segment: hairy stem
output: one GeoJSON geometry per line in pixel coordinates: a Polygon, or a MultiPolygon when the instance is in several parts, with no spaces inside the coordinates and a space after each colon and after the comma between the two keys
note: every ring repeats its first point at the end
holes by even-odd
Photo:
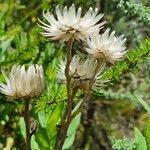
{"type": "Polygon", "coordinates": [[[31,150],[31,142],[30,129],[30,122],[29,109],[29,99],[25,99],[25,107],[24,118],[26,129],[26,150],[31,150]]]}
{"type": "Polygon", "coordinates": [[[71,63],[72,55],[72,48],[73,40],[75,39],[71,38],[70,39],[67,43],[67,59],[65,71],[66,80],[67,96],[65,111],[62,117],[60,125],[57,132],[57,138],[56,142],[55,147],[56,150],[61,150],[62,148],[67,135],[67,131],[69,127],[69,123],[70,124],[72,119],[71,115],[72,109],[73,98],[74,96],[72,95],[71,82],[71,77],[69,73],[70,61],[71,63]]]}
{"type": "Polygon", "coordinates": [[[67,46],[68,47],[67,54],[67,61],[65,70],[65,74],[67,83],[66,82],[67,92],[67,104],[68,108],[67,106],[68,109],[66,109],[67,111],[67,117],[70,118],[71,117],[72,105],[72,98],[71,94],[72,96],[71,85],[71,77],[69,73],[70,61],[71,63],[72,55],[72,50],[73,38],[72,38],[68,41],[67,46]]]}
{"type": "MultiPolygon", "coordinates": [[[[81,149],[85,149],[85,146],[89,137],[88,138],[89,131],[92,125],[92,123],[94,112],[95,105],[90,100],[92,96],[92,89],[93,85],[95,82],[95,77],[98,71],[102,64],[102,63],[103,62],[98,60],[97,65],[95,69],[94,73],[89,83],[88,89],[87,89],[84,97],[80,106],[77,111],[73,113],[74,116],[80,112],[82,111],[82,118],[84,115],[84,118],[80,120],[86,120],[85,121],[85,122],[83,121],[83,127],[84,129],[82,133],[83,135],[83,140],[81,140],[81,145],[79,145],[83,148],[81,149]],[[86,108],[84,113],[83,107],[84,108],[86,108]]],[[[76,146],[75,149],[77,148],[76,146]]]]}
{"type": "MultiPolygon", "coordinates": [[[[86,101],[87,103],[90,99],[92,94],[92,88],[95,81],[95,77],[102,63],[100,60],[96,60],[99,62],[97,62],[97,66],[96,67],[93,75],[89,83],[88,89],[87,90],[85,94],[85,97],[84,97],[80,106],[79,109],[83,109],[83,105],[84,105],[86,101]]],[[[78,110],[77,110],[78,112],[80,111],[78,110]]]]}

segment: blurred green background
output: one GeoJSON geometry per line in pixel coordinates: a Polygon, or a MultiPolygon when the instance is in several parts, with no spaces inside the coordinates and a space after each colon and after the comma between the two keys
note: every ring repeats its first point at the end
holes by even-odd
{"type": "MultiPolygon", "coordinates": [[[[9,70],[13,64],[39,64],[43,65],[46,79],[47,89],[39,99],[33,102],[31,110],[31,114],[38,122],[38,130],[32,140],[32,149],[49,150],[54,150],[53,146],[55,142],[56,134],[58,120],[63,109],[63,104],[66,94],[64,86],[59,84],[56,79],[56,68],[58,65],[59,59],[65,55],[65,44],[56,42],[49,41],[40,34],[41,29],[37,25],[37,18],[42,19],[42,11],[48,9],[52,9],[55,13],[55,8],[58,4],[69,7],[73,2],[77,8],[82,7],[83,14],[87,11],[89,7],[97,7],[101,13],[105,13],[104,18],[107,22],[103,30],[103,31],[108,27],[116,31],[117,36],[124,34],[127,39],[126,47],[132,52],[127,62],[119,63],[110,69],[107,70],[103,77],[110,80],[110,83],[96,93],[93,93],[93,97],[85,110],[72,121],[74,121],[69,129],[68,134],[69,138],[65,141],[64,149],[106,150],[120,149],[116,147],[127,145],[126,150],[129,148],[133,149],[134,127],[138,127],[143,132],[149,117],[148,110],[143,108],[143,102],[136,98],[138,96],[146,102],[147,106],[150,102],[150,42],[149,38],[150,28],[150,5],[149,0],[64,0],[6,0],[0,0],[0,68],[2,69],[9,70]],[[127,137],[119,143],[117,139],[127,137]],[[114,145],[118,142],[118,146],[114,145]]],[[[24,124],[21,116],[21,112],[23,108],[23,100],[13,101],[8,101],[4,95],[0,94],[0,149],[11,149],[23,150],[25,145],[24,134],[24,124]]],[[[81,43],[75,43],[75,49],[80,50],[84,48],[81,43]]],[[[0,81],[5,81],[1,73],[0,75],[0,81]]],[[[83,97],[79,94],[76,99],[83,97]]]]}

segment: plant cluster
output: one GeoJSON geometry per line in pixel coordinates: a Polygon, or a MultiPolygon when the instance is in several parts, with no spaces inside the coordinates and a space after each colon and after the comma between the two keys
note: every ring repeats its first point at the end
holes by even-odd
{"type": "MultiPolygon", "coordinates": [[[[82,7],[78,8],[77,13],[74,4],[69,8],[65,7],[61,10],[57,5],[56,10],[57,19],[55,19],[54,15],[50,12],[43,13],[43,17],[47,20],[48,24],[44,23],[43,21],[39,20],[40,23],[39,26],[44,29],[43,35],[47,37],[51,40],[59,40],[62,42],[66,42],[67,52],[66,61],[61,63],[58,70],[58,78],[66,83],[67,95],[65,110],[62,117],[60,124],[58,128],[55,149],[62,149],[64,142],[66,138],[68,129],[72,119],[76,116],[79,109],[83,107],[84,103],[90,100],[91,92],[93,85],[99,85],[100,79],[100,74],[104,69],[105,63],[109,63],[113,64],[117,61],[123,58],[124,54],[126,53],[125,48],[125,43],[126,39],[122,36],[116,37],[114,32],[110,33],[110,29],[107,29],[103,34],[99,34],[100,30],[103,26],[105,22],[98,23],[104,15],[102,14],[98,14],[98,9],[90,8],[82,18],[82,7]],[[82,62],[80,56],[73,56],[72,51],[73,44],[74,40],[81,40],[87,43],[87,47],[85,50],[93,56],[93,58],[89,58],[82,62]],[[81,100],[79,108],[74,112],[73,100],[76,94],[79,89],[83,90],[86,96],[81,100]]],[[[9,77],[7,78],[3,72],[6,82],[6,84],[1,83],[0,88],[1,92],[10,98],[15,99],[24,98],[25,102],[24,119],[26,126],[26,149],[31,149],[30,141],[32,132],[30,134],[31,126],[31,120],[29,117],[29,100],[34,97],[40,95],[44,88],[44,81],[43,68],[37,65],[35,66],[31,65],[26,71],[24,66],[14,66],[11,70],[9,77]]]]}
{"type": "MultiPolygon", "coordinates": [[[[148,37],[136,47],[127,51],[128,47],[132,47],[143,38],[144,39],[147,30],[149,8],[133,1],[92,1],[87,2],[84,0],[79,1],[72,5],[70,1],[57,1],[63,5],[59,5],[54,1],[43,1],[39,2],[35,0],[31,4],[26,1],[14,3],[10,0],[6,0],[10,3],[4,2],[0,3],[0,65],[2,74],[0,76],[0,114],[1,112],[0,121],[0,148],[9,149],[13,147],[31,149],[47,149],[52,150],[69,149],[73,147],[75,149],[104,149],[112,146],[113,149],[144,149],[148,149],[149,145],[149,127],[147,127],[144,135],[135,127],[135,135],[132,141],[127,138],[121,139],[115,138],[111,141],[112,135],[116,137],[117,132],[119,136],[125,135],[127,125],[129,133],[127,137],[132,137],[131,131],[134,127],[134,121],[139,117],[142,121],[146,119],[147,115],[143,115],[142,107],[150,115],[149,106],[147,101],[150,97],[149,92],[149,71],[150,41],[148,37]],[[90,7],[85,13],[86,9],[77,6],[85,3],[85,7],[90,7]],[[92,8],[91,5],[95,5],[99,8],[92,8]],[[43,8],[43,19],[40,15],[43,8]],[[116,33],[109,28],[112,28],[118,32],[116,33]],[[120,9],[115,10],[117,4],[120,9]],[[124,32],[125,35],[116,36],[124,32]],[[124,12],[128,16],[123,16],[124,12]],[[76,4],[78,9],[74,8],[76,4]],[[21,138],[23,135],[25,141],[21,138]],[[112,133],[116,130],[116,134],[112,133]],[[47,11],[44,10],[50,7],[47,11]]],[[[140,130],[144,123],[141,123],[140,130]]]]}

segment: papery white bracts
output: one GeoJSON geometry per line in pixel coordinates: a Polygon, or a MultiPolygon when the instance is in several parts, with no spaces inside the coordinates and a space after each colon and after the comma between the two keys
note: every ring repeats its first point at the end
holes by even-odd
{"type": "Polygon", "coordinates": [[[95,32],[99,31],[99,29],[101,29],[105,22],[99,23],[98,23],[101,19],[103,16],[103,14],[98,14],[98,9],[92,10],[94,9],[90,7],[89,9],[83,17],[81,16],[82,10],[82,9],[80,6],[77,11],[77,13],[74,5],[73,5],[68,9],[66,5],[61,11],[61,9],[58,5],[56,8],[56,14],[57,18],[55,18],[53,14],[51,12],[47,11],[48,12],[43,12],[43,16],[48,23],[45,23],[39,19],[39,26],[44,29],[44,33],[43,31],[42,34],[52,40],[56,40],[67,41],[72,37],[73,37],[78,40],[82,40],[84,39],[92,33],[95,32]]]}
{"type": "MultiPolygon", "coordinates": [[[[70,64],[69,71],[73,81],[73,84],[75,84],[75,86],[80,86],[80,84],[82,84],[81,86],[85,85],[86,81],[88,84],[88,82],[94,75],[97,65],[98,61],[94,59],[90,59],[90,58],[84,61],[78,56],[74,56],[70,64]]],[[[59,68],[57,70],[57,77],[60,81],[64,83],[66,82],[65,69],[66,61],[61,60],[60,65],[59,63],[59,68]]],[[[98,78],[99,80],[99,76],[104,69],[105,65],[105,63],[101,63],[100,67],[98,69],[96,74],[94,78],[95,81],[95,83],[98,78]]]]}
{"type": "Polygon", "coordinates": [[[37,96],[41,94],[45,86],[44,81],[43,69],[42,66],[35,65],[30,65],[26,71],[24,64],[23,66],[13,66],[10,73],[8,77],[7,77],[3,71],[2,72],[4,77],[6,81],[6,84],[2,83],[0,85],[0,92],[4,94],[10,98],[12,99],[25,98],[32,98],[37,96]]]}
{"type": "Polygon", "coordinates": [[[86,51],[94,56],[95,58],[100,59],[104,59],[104,60],[113,64],[114,62],[119,60],[123,58],[124,54],[126,53],[125,48],[126,50],[125,44],[126,38],[124,38],[124,35],[122,35],[118,37],[115,36],[115,31],[113,31],[110,35],[110,29],[108,29],[102,34],[97,33],[91,34],[89,38],[87,38],[87,42],[88,48],[87,46],[86,51]]]}

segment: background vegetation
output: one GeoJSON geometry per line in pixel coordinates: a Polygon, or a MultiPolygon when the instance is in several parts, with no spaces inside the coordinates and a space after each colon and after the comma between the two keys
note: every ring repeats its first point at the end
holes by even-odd
{"type": "MultiPolygon", "coordinates": [[[[150,111],[149,107],[150,93],[150,42],[149,38],[150,12],[149,0],[90,0],[34,0],[30,1],[24,0],[0,0],[0,67],[9,70],[13,64],[30,64],[35,63],[43,65],[46,78],[47,89],[39,99],[35,101],[31,109],[31,113],[33,117],[38,123],[38,129],[32,140],[32,149],[48,150],[52,149],[55,142],[57,126],[63,108],[63,104],[66,94],[65,88],[56,79],[56,69],[60,58],[64,56],[65,50],[64,44],[54,43],[41,36],[39,27],[37,25],[37,17],[42,18],[42,11],[48,9],[55,9],[57,4],[70,6],[73,2],[77,7],[81,6],[84,12],[90,7],[98,7],[100,12],[105,13],[104,19],[107,21],[106,27],[108,26],[119,35],[124,34],[127,39],[127,49],[129,49],[127,56],[123,61],[117,63],[103,74],[102,78],[109,81],[105,87],[97,92],[93,92],[92,100],[87,104],[82,114],[77,115],[74,119],[68,131],[68,137],[64,145],[64,149],[72,149],[99,150],[99,149],[129,150],[136,149],[141,150],[150,149],[150,128],[149,119],[150,111]],[[141,142],[141,145],[136,144],[141,142]]],[[[24,124],[21,116],[21,111],[23,107],[23,103],[21,100],[16,102],[7,100],[5,96],[0,93],[0,149],[23,149],[25,143],[24,138],[24,124]]],[[[83,50],[83,45],[76,44],[76,49],[83,50]]],[[[77,97],[82,99],[82,94],[78,93],[77,97]]],[[[4,80],[0,73],[0,81],[4,80]]]]}

